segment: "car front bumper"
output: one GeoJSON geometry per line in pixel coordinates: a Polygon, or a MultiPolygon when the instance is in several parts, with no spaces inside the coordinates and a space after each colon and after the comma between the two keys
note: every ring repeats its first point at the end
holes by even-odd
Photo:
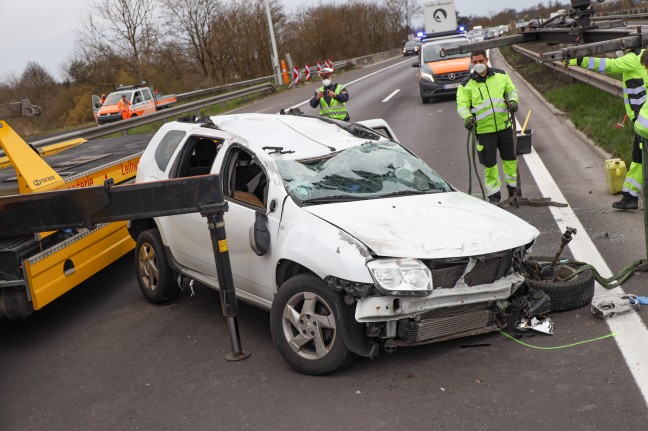
{"type": "Polygon", "coordinates": [[[449,94],[456,94],[458,86],[461,85],[459,81],[451,83],[439,83],[430,81],[422,78],[419,82],[421,96],[426,97],[449,94]]]}
{"type": "Polygon", "coordinates": [[[487,303],[509,298],[524,282],[524,277],[518,273],[514,273],[499,279],[492,283],[475,286],[456,286],[452,288],[435,288],[430,295],[424,297],[406,296],[371,296],[359,299],[356,306],[355,315],[356,320],[363,323],[391,321],[414,317],[437,309],[463,306],[472,304],[487,303]]]}

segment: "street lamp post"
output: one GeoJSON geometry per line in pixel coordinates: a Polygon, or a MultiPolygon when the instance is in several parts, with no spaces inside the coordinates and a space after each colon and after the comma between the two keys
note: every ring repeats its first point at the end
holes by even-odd
{"type": "Polygon", "coordinates": [[[273,53],[272,58],[272,62],[275,73],[276,80],[277,86],[282,84],[281,76],[281,72],[279,64],[279,61],[275,38],[273,25],[269,5],[269,0],[265,0],[265,6],[270,36],[273,53]]]}

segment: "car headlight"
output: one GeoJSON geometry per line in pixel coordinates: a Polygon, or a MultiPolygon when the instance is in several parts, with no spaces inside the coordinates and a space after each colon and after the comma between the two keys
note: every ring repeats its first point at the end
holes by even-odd
{"type": "Polygon", "coordinates": [[[367,262],[367,266],[378,290],[387,295],[407,296],[409,295],[422,296],[427,295],[431,292],[433,288],[431,271],[419,260],[410,258],[403,258],[401,259],[378,259],[367,262]]]}
{"type": "Polygon", "coordinates": [[[420,75],[421,79],[430,80],[428,81],[434,82],[434,79],[432,74],[425,72],[420,72],[420,75]]]}

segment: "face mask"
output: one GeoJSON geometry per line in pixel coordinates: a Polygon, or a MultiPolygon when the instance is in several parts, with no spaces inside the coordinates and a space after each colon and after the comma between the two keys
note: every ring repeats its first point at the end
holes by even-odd
{"type": "Polygon", "coordinates": [[[617,52],[615,53],[617,58],[621,58],[620,57],[624,56],[624,51],[620,50],[619,51],[615,51],[617,52]]]}
{"type": "Polygon", "coordinates": [[[330,86],[332,82],[331,83],[331,79],[330,79],[326,78],[328,79],[323,79],[322,82],[325,87],[326,87],[330,86]]]}
{"type": "Polygon", "coordinates": [[[477,64],[475,64],[473,68],[475,72],[481,75],[482,74],[486,72],[487,65],[480,63],[477,64]]]}

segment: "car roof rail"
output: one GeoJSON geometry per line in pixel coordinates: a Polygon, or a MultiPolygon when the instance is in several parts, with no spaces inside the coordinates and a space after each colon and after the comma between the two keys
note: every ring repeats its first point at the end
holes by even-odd
{"type": "Polygon", "coordinates": [[[290,115],[301,116],[305,116],[305,115],[301,109],[297,108],[289,108],[289,109],[286,113],[285,109],[282,108],[279,113],[281,115],[290,115]]]}
{"type": "Polygon", "coordinates": [[[196,117],[195,115],[190,115],[184,117],[178,118],[176,121],[184,123],[193,123],[198,124],[202,127],[210,128],[214,129],[218,129],[217,125],[213,121],[209,116],[196,117]]]}

